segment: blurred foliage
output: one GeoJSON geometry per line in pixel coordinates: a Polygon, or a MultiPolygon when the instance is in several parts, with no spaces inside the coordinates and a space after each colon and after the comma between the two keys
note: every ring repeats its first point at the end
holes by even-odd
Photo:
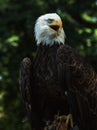
{"type": "Polygon", "coordinates": [[[0,65],[0,130],[30,130],[29,124],[27,123],[22,123],[22,121],[25,116],[25,110],[23,105],[18,83],[19,79],[19,68],[21,60],[26,56],[32,57],[36,49],[34,35],[34,28],[35,20],[41,15],[46,13],[55,12],[59,14],[62,17],[64,29],[66,33],[66,44],[70,45],[78,50],[80,54],[87,58],[97,72],[97,67],[96,69],[97,63],[97,28],[97,0],[58,0],[30,0],[26,1],[22,0],[0,0],[0,58],[1,60],[0,65]]]}

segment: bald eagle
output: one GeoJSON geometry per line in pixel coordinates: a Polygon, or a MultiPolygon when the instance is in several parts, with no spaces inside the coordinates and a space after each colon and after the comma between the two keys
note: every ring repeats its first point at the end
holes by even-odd
{"type": "MultiPolygon", "coordinates": [[[[64,32],[61,18],[55,13],[49,13],[51,14],[46,14],[39,17],[36,22],[35,27],[35,37],[37,42],[37,46],[36,55],[33,60],[33,62],[28,58],[24,58],[21,64],[20,71],[20,86],[25,106],[32,129],[33,130],[40,130],[45,128],[46,122],[54,120],[56,115],[62,116],[63,115],[68,115],[71,113],[73,117],[73,124],[78,126],[79,130],[97,130],[97,76],[96,74],[90,65],[85,62],[84,58],[83,58],[71,47],[65,44],[65,32],[64,32]]],[[[66,128],[66,130],[68,129],[70,128],[66,128]]]]}

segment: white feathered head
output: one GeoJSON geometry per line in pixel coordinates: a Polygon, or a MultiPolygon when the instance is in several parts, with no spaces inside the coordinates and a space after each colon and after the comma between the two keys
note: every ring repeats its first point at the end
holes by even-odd
{"type": "Polygon", "coordinates": [[[54,44],[55,43],[60,44],[60,43],[64,44],[65,42],[65,35],[62,25],[62,21],[60,17],[55,13],[49,13],[51,14],[46,14],[39,17],[36,22],[35,27],[35,36],[37,43],[37,45],[42,44],[50,45],[50,46],[54,44]]]}

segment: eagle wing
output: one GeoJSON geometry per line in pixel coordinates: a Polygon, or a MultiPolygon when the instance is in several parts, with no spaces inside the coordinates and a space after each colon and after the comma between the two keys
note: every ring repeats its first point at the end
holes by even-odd
{"type": "Polygon", "coordinates": [[[20,79],[19,80],[20,88],[22,95],[24,104],[27,112],[27,116],[29,117],[30,123],[31,121],[31,80],[32,76],[31,75],[32,71],[32,67],[31,60],[28,58],[24,58],[22,62],[21,61],[20,70],[20,79]]]}
{"type": "Polygon", "coordinates": [[[78,54],[74,49],[67,45],[63,45],[58,49],[57,54],[57,56],[58,66],[60,66],[62,74],[60,74],[63,78],[61,79],[64,79],[65,83],[67,86],[67,92],[68,94],[71,112],[73,115],[74,120],[81,130],[97,130],[97,75],[91,66],[87,63],[86,63],[85,59],[78,54]]]}
{"type": "Polygon", "coordinates": [[[27,114],[28,119],[31,126],[31,129],[36,130],[34,129],[39,129],[40,125],[39,115],[37,115],[37,109],[38,108],[34,107],[34,105],[36,101],[34,98],[34,90],[33,90],[35,86],[33,76],[33,65],[30,59],[30,58],[27,57],[23,59],[20,66],[20,81],[19,79],[20,88],[22,95],[24,104],[27,114]]]}

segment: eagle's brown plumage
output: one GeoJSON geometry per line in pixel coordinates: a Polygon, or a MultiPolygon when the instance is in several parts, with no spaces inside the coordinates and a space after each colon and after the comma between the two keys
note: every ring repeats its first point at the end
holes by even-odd
{"type": "Polygon", "coordinates": [[[47,46],[44,46],[40,45],[37,50],[36,57],[32,65],[31,66],[31,61],[27,58],[24,59],[21,66],[21,80],[22,94],[23,92],[26,108],[28,112],[32,126],[32,128],[34,127],[38,129],[39,128],[45,125],[45,121],[53,120],[55,115],[59,114],[62,115],[72,112],[74,120],[74,121],[78,126],[80,130],[97,130],[97,80],[97,76],[96,74],[90,65],[86,63],[84,59],[72,48],[70,46],[64,45],[55,45],[51,47],[47,46]],[[68,93],[68,98],[65,94],[65,91],[69,92],[68,93]],[[39,53],[40,49],[42,51],[39,53]],[[33,70],[32,71],[32,67],[33,65],[33,70]],[[61,81],[60,79],[61,76],[61,81]]]}

